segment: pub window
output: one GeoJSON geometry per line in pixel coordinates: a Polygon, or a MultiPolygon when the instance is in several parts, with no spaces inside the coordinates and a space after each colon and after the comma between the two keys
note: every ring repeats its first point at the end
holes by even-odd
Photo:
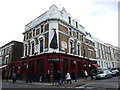
{"type": "Polygon", "coordinates": [[[39,27],[36,31],[36,35],[38,35],[40,33],[40,29],[39,27]]]}
{"type": "Polygon", "coordinates": [[[39,67],[38,65],[39,69],[39,73],[42,74],[44,73],[44,59],[42,59],[38,60],[39,67]]]}
{"type": "Polygon", "coordinates": [[[81,37],[81,38],[83,42],[83,38],[84,38],[82,34],[81,37]]]}
{"type": "Polygon", "coordinates": [[[89,53],[91,59],[92,57],[92,51],[90,49],[89,53]]]}
{"type": "Polygon", "coordinates": [[[25,44],[25,56],[27,56],[27,44],[25,44]]]}
{"type": "Polygon", "coordinates": [[[76,28],[78,28],[78,22],[76,22],[76,28]]]}
{"type": "Polygon", "coordinates": [[[78,44],[77,47],[77,54],[80,55],[80,44],[78,44]]]}
{"type": "Polygon", "coordinates": [[[7,49],[6,53],[9,54],[9,47],[5,48],[7,49]]]}
{"type": "Polygon", "coordinates": [[[79,33],[77,31],[76,36],[78,40],[79,38],[79,33]]]}
{"type": "Polygon", "coordinates": [[[43,52],[43,39],[40,39],[40,53],[43,52]]]}
{"type": "Polygon", "coordinates": [[[8,64],[8,57],[6,57],[5,65],[6,64],[8,64]]]}
{"type": "Polygon", "coordinates": [[[85,57],[85,53],[86,53],[84,49],[83,51],[83,57],[85,57]]]}
{"type": "Polygon", "coordinates": [[[73,29],[69,28],[69,35],[72,36],[72,30],[73,29]]]}
{"type": "Polygon", "coordinates": [[[71,40],[70,43],[70,53],[73,53],[73,48],[74,50],[73,45],[73,40],[71,40]]]}
{"type": "Polygon", "coordinates": [[[32,42],[32,56],[34,53],[34,42],[32,42]]]}
{"type": "Polygon", "coordinates": [[[33,38],[35,35],[35,28],[33,31],[33,38]]]}
{"type": "Polygon", "coordinates": [[[41,25],[41,34],[43,31],[43,25],[41,25]]]}
{"type": "Polygon", "coordinates": [[[81,62],[79,60],[77,63],[78,71],[79,76],[81,73],[81,62]]]}
{"type": "Polygon", "coordinates": [[[27,34],[27,40],[28,38],[28,32],[27,34]]]}
{"type": "Polygon", "coordinates": [[[68,17],[69,21],[69,24],[71,24],[71,17],[68,17]]]}
{"type": "Polygon", "coordinates": [[[87,44],[92,45],[92,42],[90,41],[87,42],[89,43],[87,44]]]}
{"type": "Polygon", "coordinates": [[[24,42],[26,40],[24,35],[24,42]]]}
{"type": "Polygon", "coordinates": [[[33,37],[32,36],[32,32],[29,33],[29,38],[33,37]]]}

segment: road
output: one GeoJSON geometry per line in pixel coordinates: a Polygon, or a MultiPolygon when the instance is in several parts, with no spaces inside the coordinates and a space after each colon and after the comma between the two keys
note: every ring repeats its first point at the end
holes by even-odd
{"type": "Polygon", "coordinates": [[[61,86],[55,85],[52,84],[54,83],[47,83],[33,82],[32,84],[28,83],[28,84],[24,81],[18,81],[14,84],[13,85],[12,81],[6,81],[8,82],[4,81],[3,80],[2,86],[3,90],[5,89],[3,88],[73,88],[78,89],[82,88],[84,89],[101,90],[101,89],[106,90],[105,88],[117,90],[118,86],[118,77],[113,77],[113,78],[98,80],[94,80],[96,79],[92,80],[89,78],[88,80],[82,79],[77,80],[77,82],[72,81],[72,84],[66,84],[61,86]]]}
{"type": "Polygon", "coordinates": [[[76,88],[80,88],[91,89],[95,89],[99,90],[104,89],[111,89],[118,90],[119,84],[118,86],[118,82],[120,82],[120,79],[119,81],[118,77],[114,77],[112,78],[107,79],[95,80],[90,82],[84,85],[76,87],[76,88]]]}

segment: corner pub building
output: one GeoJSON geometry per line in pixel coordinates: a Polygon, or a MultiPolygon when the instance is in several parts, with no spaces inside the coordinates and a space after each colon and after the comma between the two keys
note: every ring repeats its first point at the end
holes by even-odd
{"type": "Polygon", "coordinates": [[[49,81],[53,81],[54,79],[54,74],[58,72],[59,70],[64,76],[68,71],[72,75],[74,72],[77,76],[77,78],[81,78],[83,75],[85,69],[89,74],[91,69],[91,68],[98,67],[95,61],[88,59],[91,58],[95,59],[94,41],[93,41],[87,37],[90,37],[90,34],[85,31],[83,26],[79,24],[77,20],[72,19],[71,15],[69,13],[68,14],[64,8],[60,11],[56,5],[52,5],[49,9],[49,10],[44,13],[43,14],[32,21],[25,26],[25,30],[23,34],[24,36],[24,42],[23,40],[24,48],[24,54],[20,61],[16,61],[13,65],[14,71],[15,72],[20,75],[23,79],[26,78],[26,74],[31,74],[34,78],[35,81],[39,81],[40,77],[43,82],[49,81]]]}

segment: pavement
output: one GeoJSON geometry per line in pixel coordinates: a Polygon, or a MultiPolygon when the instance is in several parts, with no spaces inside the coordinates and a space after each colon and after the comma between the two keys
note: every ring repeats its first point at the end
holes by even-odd
{"type": "MultiPolygon", "coordinates": [[[[54,89],[54,87],[57,88],[55,87],[68,88],[73,88],[77,87],[75,88],[82,86],[84,86],[86,84],[92,83],[90,82],[95,80],[96,79],[91,80],[90,76],[87,80],[82,78],[81,79],[77,79],[77,82],[74,81],[76,80],[72,80],[72,84],[63,84],[60,86],[56,83],[42,82],[32,82],[31,84],[33,85],[37,85],[46,86],[44,87],[48,86],[52,86],[54,89]]],[[[24,80],[16,80],[16,83],[19,84],[26,84],[26,81],[24,80]]],[[[6,81],[12,83],[12,80],[8,79],[10,80],[6,81]]],[[[30,83],[27,83],[29,84],[30,84],[30,83]]]]}

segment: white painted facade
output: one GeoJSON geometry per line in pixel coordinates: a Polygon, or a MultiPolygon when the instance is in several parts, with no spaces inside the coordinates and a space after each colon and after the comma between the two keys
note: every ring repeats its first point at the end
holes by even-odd
{"type": "MultiPolygon", "coordinates": [[[[48,42],[49,42],[48,48],[44,48],[44,49],[43,53],[58,52],[60,52],[58,47],[58,49],[53,49],[49,47],[54,34],[54,31],[52,30],[53,28],[56,29],[57,38],[57,42],[59,42],[59,36],[58,34],[60,33],[57,33],[61,31],[59,30],[58,29],[58,24],[60,23],[59,20],[63,21],[65,23],[69,24],[69,20],[68,16],[69,17],[71,18],[71,25],[69,26],[73,26],[71,27],[76,28],[76,21],[77,23],[79,22],[75,19],[72,19],[72,18],[70,14],[66,12],[65,8],[62,8],[61,12],[56,5],[52,5],[49,9],[48,11],[47,11],[43,14],[38,17],[29,23],[25,26],[25,32],[23,33],[26,37],[28,35],[25,35],[27,31],[28,33],[29,31],[32,32],[31,30],[38,28],[42,24],[44,25],[45,24],[44,21],[48,21],[46,22],[49,23],[49,30],[47,32],[43,32],[43,33],[38,36],[33,37],[30,39],[24,41],[24,56],[22,57],[25,57],[25,45],[27,45],[27,56],[28,54],[28,50],[29,46],[31,48],[28,43],[28,40],[30,40],[30,46],[34,40],[34,44],[35,42],[34,38],[37,37],[41,37],[42,34],[43,40],[44,38],[44,34],[48,32],[49,32],[49,36],[48,40],[49,38],[48,42]]],[[[78,29],[81,33],[85,34],[85,31],[83,26],[79,24],[78,25],[78,29]]],[[[38,52],[38,54],[42,54],[39,52],[40,51],[40,47],[39,49],[40,44],[39,44],[35,46],[35,50],[36,54],[38,52]]],[[[30,48],[30,56],[32,56],[32,52],[30,48]]],[[[58,46],[59,48],[59,43],[58,46]]],[[[81,55],[81,52],[80,53],[81,55]]]]}
{"type": "MultiPolygon", "coordinates": [[[[72,21],[71,24],[72,26],[76,27],[75,24],[75,22],[79,22],[77,20],[73,19],[72,18],[70,14],[66,12],[66,11],[63,7],[62,11],[58,10],[58,7],[56,5],[52,5],[47,12],[46,12],[40,16],[29,23],[25,26],[25,31],[28,31],[33,28],[37,25],[38,25],[42,22],[48,19],[59,19],[64,21],[68,23],[69,23],[68,20],[69,22],[68,17],[69,16],[70,16],[72,21]]],[[[79,24],[78,25],[78,30],[79,30],[83,33],[85,34],[85,31],[83,26],[79,24]]]]}
{"type": "Polygon", "coordinates": [[[95,40],[95,46],[96,54],[96,58],[97,64],[101,66],[101,68],[106,69],[108,69],[111,68],[109,69],[118,68],[118,57],[117,53],[114,52],[118,52],[115,50],[119,50],[113,46],[102,41],[94,37],[93,39],[95,40]]]}
{"type": "MultiPolygon", "coordinates": [[[[52,52],[56,51],[54,52],[60,52],[59,49],[60,48],[56,49],[56,50],[49,47],[54,34],[53,28],[56,29],[57,39],[58,43],[59,41],[59,37],[58,32],[62,32],[59,30],[58,29],[58,24],[60,23],[59,19],[60,20],[63,22],[68,24],[70,27],[75,28],[76,28],[76,23],[78,23],[78,21],[77,20],[72,18],[72,16],[68,13],[67,12],[65,9],[66,8],[62,8],[61,12],[56,5],[52,5],[49,9],[48,11],[47,11],[43,14],[32,21],[25,26],[25,30],[24,34],[29,31],[35,28],[40,27],[41,24],[44,24],[44,21],[48,21],[46,22],[49,23],[49,30],[45,32],[44,31],[42,35],[36,36],[37,37],[42,37],[44,41],[45,36],[43,35],[48,32],[49,32],[48,48],[44,48],[43,51],[45,53],[52,52]],[[69,25],[69,19],[71,19],[71,24],[69,25]]],[[[78,31],[83,34],[87,36],[84,37],[91,41],[95,43],[95,47],[94,48],[96,52],[96,59],[92,59],[91,57],[91,61],[92,60],[98,61],[97,62],[101,67],[105,69],[112,68],[117,68],[118,66],[118,62],[115,58],[115,57],[117,58],[118,56],[114,54],[114,50],[113,52],[114,47],[109,46],[109,45],[102,41],[92,36],[91,37],[85,33],[87,32],[85,31],[83,26],[79,24],[78,25],[78,31]]],[[[40,47],[39,49],[40,43],[37,43],[39,44],[35,46],[35,52],[39,54],[40,54],[40,47]]],[[[24,47],[26,44],[28,49],[29,45],[27,41],[28,40],[24,41],[24,47]]],[[[66,47],[67,46],[65,42],[63,42],[62,45],[64,47],[66,47]]],[[[30,45],[33,40],[35,44],[35,40],[30,39],[30,45]]],[[[70,54],[70,47],[69,45],[69,50],[68,54],[70,54]]],[[[24,57],[25,55],[25,46],[24,48],[24,57]]],[[[32,56],[31,52],[33,51],[30,51],[30,55],[32,56]]],[[[81,51],[80,53],[80,57],[82,57],[81,55],[81,51]]],[[[81,44],[81,42],[77,42],[80,44],[81,44]]],[[[58,46],[59,48],[59,43],[58,46]]],[[[62,49],[64,49],[63,47],[62,49]]],[[[73,40],[74,42],[74,39],[73,40]]],[[[84,40],[83,41],[84,43],[84,40]]],[[[27,54],[28,56],[28,53],[27,54]]]]}

